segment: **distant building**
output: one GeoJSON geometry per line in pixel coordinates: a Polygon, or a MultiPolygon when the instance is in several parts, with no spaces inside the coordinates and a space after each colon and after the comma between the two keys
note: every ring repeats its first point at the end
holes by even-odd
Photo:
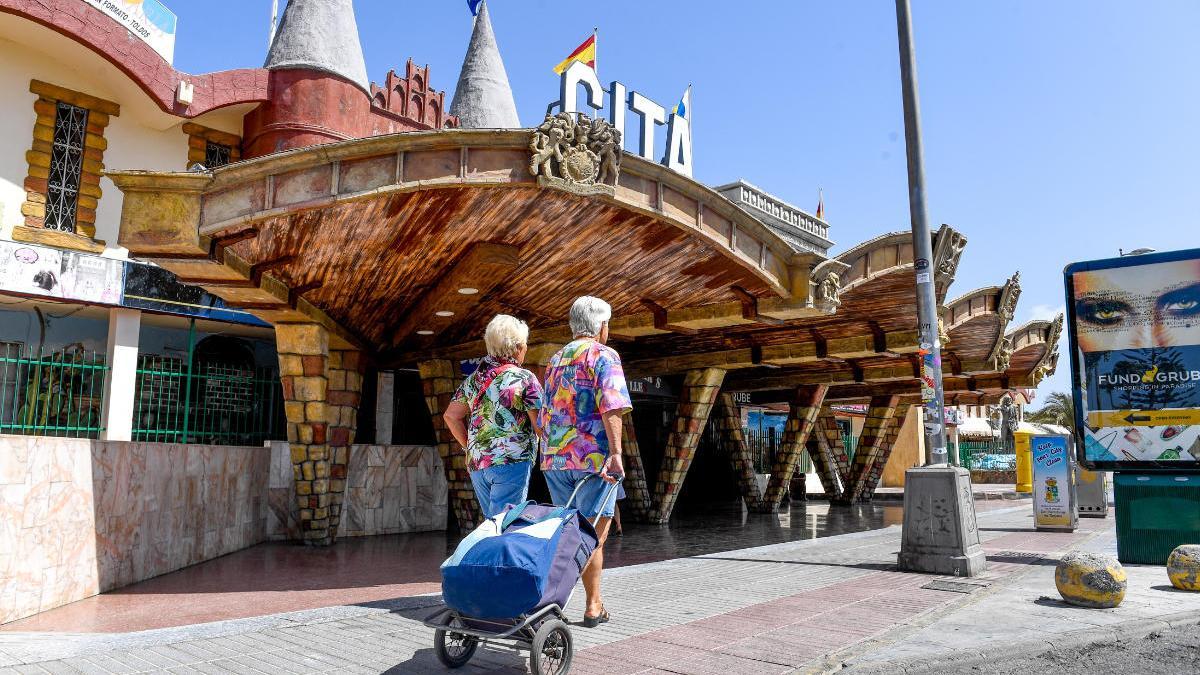
{"type": "Polygon", "coordinates": [[[829,225],[797,207],[739,178],[735,182],[713,188],[718,192],[765,224],[799,251],[811,251],[826,257],[834,242],[828,238],[829,225]]]}

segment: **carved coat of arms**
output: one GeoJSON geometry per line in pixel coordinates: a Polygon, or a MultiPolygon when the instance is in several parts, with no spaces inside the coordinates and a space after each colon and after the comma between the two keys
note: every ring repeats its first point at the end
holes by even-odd
{"type": "Polygon", "coordinates": [[[530,173],[538,177],[539,183],[550,185],[581,194],[611,194],[619,173],[621,157],[621,133],[602,118],[590,119],[584,114],[562,112],[555,115],[547,115],[543,123],[534,130],[529,146],[531,154],[530,173]]]}

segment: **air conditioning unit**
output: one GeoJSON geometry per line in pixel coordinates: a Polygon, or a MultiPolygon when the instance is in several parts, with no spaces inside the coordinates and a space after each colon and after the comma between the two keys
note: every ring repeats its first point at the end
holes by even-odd
{"type": "Polygon", "coordinates": [[[1118,558],[1122,563],[1139,564],[1165,564],[1171,551],[1181,544],[1200,544],[1200,475],[1134,474],[1121,472],[1114,475],[1117,528],[1118,558]]]}

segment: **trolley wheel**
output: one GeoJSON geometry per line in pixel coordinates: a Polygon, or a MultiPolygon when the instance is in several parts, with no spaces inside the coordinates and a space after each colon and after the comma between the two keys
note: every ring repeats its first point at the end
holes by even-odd
{"type": "Polygon", "coordinates": [[[570,628],[561,620],[553,619],[540,624],[533,638],[530,660],[531,670],[534,675],[566,675],[570,668],[573,655],[573,643],[570,628]]]}
{"type": "MultiPolygon", "coordinates": [[[[440,662],[450,668],[458,668],[467,664],[477,649],[479,641],[477,637],[456,633],[452,630],[438,629],[435,632],[435,652],[440,662]]],[[[452,618],[448,625],[452,628],[464,626],[460,618],[452,618]]]]}

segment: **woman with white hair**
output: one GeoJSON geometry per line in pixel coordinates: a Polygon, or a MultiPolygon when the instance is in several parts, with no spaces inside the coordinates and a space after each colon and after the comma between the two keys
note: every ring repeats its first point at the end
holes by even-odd
{"type": "Polygon", "coordinates": [[[584,296],[576,300],[570,310],[569,320],[574,339],[550,359],[545,375],[545,405],[542,412],[542,430],[546,439],[541,466],[555,504],[563,505],[577,486],[579,491],[575,505],[583,516],[590,519],[600,516],[596,527],[599,543],[582,575],[586,596],[584,626],[593,627],[610,620],[599,593],[603,563],[603,547],[615,509],[616,500],[624,496],[621,486],[609,493],[608,486],[624,474],[622,463],[622,416],[632,408],[620,358],[616,351],[606,345],[612,311],[611,306],[599,298],[584,296]]]}
{"type": "Polygon", "coordinates": [[[507,504],[520,504],[526,500],[532,464],[537,452],[537,421],[542,402],[542,390],[535,375],[520,367],[526,355],[529,327],[514,317],[502,314],[494,317],[486,328],[484,338],[488,354],[474,373],[467,377],[456,392],[443,417],[451,433],[466,450],[470,475],[478,501],[486,517],[490,518],[502,511],[507,504]]]}

